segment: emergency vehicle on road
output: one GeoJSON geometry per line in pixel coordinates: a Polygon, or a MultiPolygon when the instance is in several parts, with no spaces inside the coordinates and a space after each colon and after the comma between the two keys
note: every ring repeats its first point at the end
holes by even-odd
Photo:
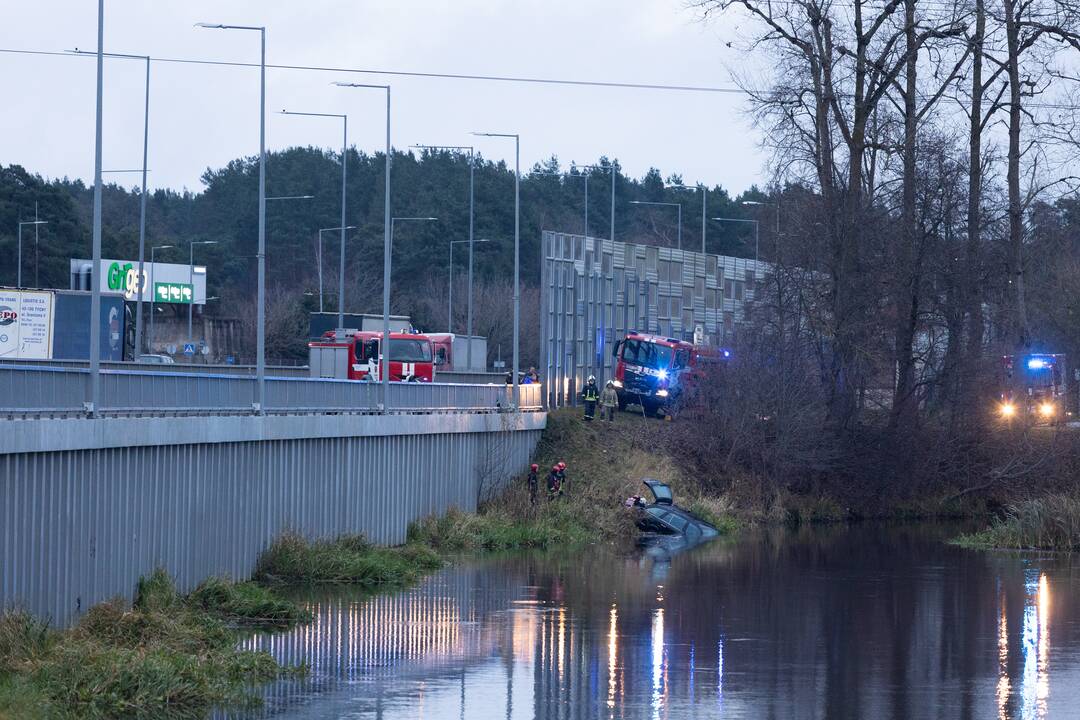
{"type": "Polygon", "coordinates": [[[628,404],[639,404],[649,415],[672,407],[705,365],[720,361],[730,356],[730,352],[697,345],[677,339],[632,332],[614,345],[613,352],[616,363],[613,384],[616,390],[620,409],[624,410],[628,404]]]}
{"type": "MultiPolygon", "coordinates": [[[[327,331],[321,340],[308,343],[310,377],[345,379],[367,381],[380,381],[387,364],[382,352],[382,333],[346,329],[339,338],[337,331],[327,331]]],[[[391,333],[389,345],[389,380],[393,382],[432,382],[434,378],[434,368],[432,342],[425,334],[391,333]]]]}

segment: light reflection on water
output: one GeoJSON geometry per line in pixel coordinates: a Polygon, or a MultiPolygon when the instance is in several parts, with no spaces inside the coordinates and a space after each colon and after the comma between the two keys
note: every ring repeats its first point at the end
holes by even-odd
{"type": "Polygon", "coordinates": [[[399,594],[369,597],[341,594],[310,598],[316,621],[286,634],[253,636],[246,646],[267,649],[285,663],[308,662],[312,671],[309,680],[280,682],[267,689],[263,716],[289,718],[698,718],[908,718],[1035,719],[1080,717],[1080,596],[1070,559],[979,553],[943,545],[936,529],[863,528],[785,534],[764,532],[727,544],[715,543],[674,558],[606,556],[599,553],[507,557],[460,563],[399,594]]]}

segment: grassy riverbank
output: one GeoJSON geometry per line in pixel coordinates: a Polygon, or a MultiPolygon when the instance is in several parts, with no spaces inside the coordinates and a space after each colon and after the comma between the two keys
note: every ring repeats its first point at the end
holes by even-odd
{"type": "Polygon", "coordinates": [[[186,597],[178,594],[169,576],[160,570],[139,583],[135,602],[130,609],[120,600],[93,606],[74,627],[60,632],[25,613],[11,610],[0,614],[0,718],[38,718],[201,717],[216,705],[247,706],[257,701],[251,685],[303,670],[279,666],[269,654],[238,649],[239,627],[282,627],[311,619],[306,610],[258,585],[210,579],[186,597]]]}
{"type": "Polygon", "coordinates": [[[0,719],[45,718],[202,717],[214,706],[243,706],[257,702],[257,685],[298,669],[280,667],[269,654],[237,649],[241,633],[256,628],[286,628],[311,619],[305,610],[278,594],[277,588],[301,585],[353,585],[376,591],[405,587],[443,565],[443,555],[459,551],[578,547],[595,542],[627,547],[637,532],[622,502],[629,495],[643,493],[642,477],[654,477],[672,484],[676,501],[728,533],[737,527],[729,504],[686,476],[655,444],[656,421],[620,413],[615,423],[585,423],[576,410],[552,413],[535,458],[544,471],[559,460],[567,462],[569,482],[565,497],[548,503],[542,486],[540,503],[531,505],[524,478],[481,504],[478,514],[453,511],[440,518],[427,518],[411,526],[407,545],[397,548],[376,547],[358,535],[312,541],[295,534],[283,534],[260,556],[251,582],[235,583],[213,577],[183,597],[163,570],[140,581],[132,607],[120,600],[92,607],[70,630],[55,630],[23,612],[0,613],[0,719]]]}
{"type": "Polygon", "coordinates": [[[1080,549],[1080,497],[1074,494],[1052,494],[1040,498],[1023,501],[1010,507],[1003,518],[995,521],[984,530],[956,538],[955,544],[967,547],[986,549],[1037,549],[1072,552],[1080,549]]]}
{"type": "Polygon", "coordinates": [[[548,414],[548,425],[537,448],[535,461],[540,465],[540,500],[535,506],[530,503],[524,478],[518,478],[513,486],[482,503],[478,514],[452,512],[440,518],[428,518],[412,525],[409,542],[421,543],[441,552],[563,547],[602,542],[626,547],[637,533],[631,515],[622,504],[628,496],[646,492],[640,480],[649,476],[671,484],[677,503],[717,526],[724,533],[734,531],[738,524],[724,498],[710,494],[702,486],[683,474],[667,454],[653,444],[654,428],[661,422],[627,413],[617,413],[615,422],[583,421],[580,410],[561,410],[548,414]],[[558,461],[567,462],[567,493],[559,500],[547,501],[544,485],[547,470],[558,461]]]}

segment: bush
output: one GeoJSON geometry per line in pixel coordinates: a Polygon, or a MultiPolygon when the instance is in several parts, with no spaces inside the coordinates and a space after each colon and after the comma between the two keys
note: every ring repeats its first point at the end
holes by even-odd
{"type": "Polygon", "coordinates": [[[225,622],[261,620],[274,625],[287,624],[303,615],[298,607],[248,583],[234,585],[219,579],[207,581],[192,596],[180,596],[168,574],[160,570],[138,581],[136,602],[129,610],[120,599],[92,606],[75,627],[57,632],[24,613],[13,611],[0,615],[0,717],[99,718],[137,717],[200,718],[217,706],[247,706],[258,703],[251,684],[268,681],[286,672],[269,654],[238,649],[238,636],[225,622]]]}
{"type": "Polygon", "coordinates": [[[338,539],[309,541],[296,533],[286,533],[279,537],[259,558],[254,575],[255,579],[265,582],[303,584],[353,584],[371,588],[386,586],[399,587],[415,581],[425,572],[437,569],[443,563],[432,548],[413,544],[398,548],[374,547],[365,540],[356,536],[344,536],[338,539]]]}
{"type": "Polygon", "coordinates": [[[954,543],[968,547],[1016,549],[1039,549],[1071,551],[1080,549],[1080,497],[1068,494],[1055,494],[1019,503],[1010,507],[1005,517],[982,531],[958,538],[954,543]]]}

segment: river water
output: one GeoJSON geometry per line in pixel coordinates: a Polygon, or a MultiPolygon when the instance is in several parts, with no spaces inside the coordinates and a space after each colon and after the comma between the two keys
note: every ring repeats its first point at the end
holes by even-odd
{"type": "Polygon", "coordinates": [[[734,541],[719,541],[673,556],[660,552],[615,556],[596,550],[465,560],[398,594],[364,597],[339,594],[309,598],[317,620],[288,634],[256,636],[247,645],[268,650],[284,663],[309,662],[310,678],[270,685],[260,718],[775,718],[1080,718],[1080,565],[1065,557],[969,551],[944,544],[957,530],[946,526],[861,526],[747,533],[734,541]]]}

